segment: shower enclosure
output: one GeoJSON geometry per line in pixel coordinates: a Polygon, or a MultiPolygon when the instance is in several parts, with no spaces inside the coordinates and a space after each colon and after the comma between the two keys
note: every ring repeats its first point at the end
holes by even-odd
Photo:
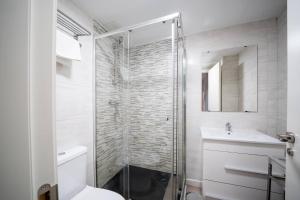
{"type": "Polygon", "coordinates": [[[174,14],[110,32],[100,33],[95,38],[95,135],[96,183],[97,187],[108,189],[120,193],[125,199],[140,200],[167,200],[184,199],[185,185],[185,80],[185,52],[183,32],[180,14],[174,14]]]}

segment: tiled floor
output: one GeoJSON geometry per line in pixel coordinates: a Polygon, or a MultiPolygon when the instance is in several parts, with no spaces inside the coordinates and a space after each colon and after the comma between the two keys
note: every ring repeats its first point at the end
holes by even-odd
{"type": "Polygon", "coordinates": [[[190,186],[192,185],[187,185],[187,199],[194,199],[201,200],[202,198],[202,191],[200,187],[190,186]]]}
{"type": "MultiPolygon", "coordinates": [[[[130,195],[129,196],[131,200],[163,200],[168,183],[170,178],[170,174],[168,173],[152,170],[147,169],[133,166],[129,166],[129,191],[130,195]]],[[[116,192],[122,195],[126,198],[128,197],[126,184],[128,181],[125,180],[126,176],[123,175],[128,172],[127,168],[124,168],[109,181],[105,184],[103,188],[111,190],[116,192]]]]}
{"type": "Polygon", "coordinates": [[[187,192],[195,192],[201,194],[201,192],[202,192],[200,187],[190,186],[192,185],[187,185],[187,192]]]}

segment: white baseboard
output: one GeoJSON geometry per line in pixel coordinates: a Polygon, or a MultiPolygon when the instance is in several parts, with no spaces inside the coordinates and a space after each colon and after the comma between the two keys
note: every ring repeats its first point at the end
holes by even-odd
{"type": "Polygon", "coordinates": [[[186,182],[187,180],[187,185],[194,186],[192,187],[197,187],[201,188],[202,186],[202,181],[195,179],[187,179],[186,182]]]}

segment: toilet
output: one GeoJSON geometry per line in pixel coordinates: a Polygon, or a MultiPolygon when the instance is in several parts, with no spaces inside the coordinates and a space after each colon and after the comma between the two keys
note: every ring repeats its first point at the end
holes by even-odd
{"type": "Polygon", "coordinates": [[[87,147],[81,146],[77,146],[73,148],[58,154],[58,159],[57,157],[58,165],[58,181],[59,199],[62,200],[122,200],[126,200],[122,196],[115,192],[104,189],[91,187],[86,185],[87,169],[87,147]]]}

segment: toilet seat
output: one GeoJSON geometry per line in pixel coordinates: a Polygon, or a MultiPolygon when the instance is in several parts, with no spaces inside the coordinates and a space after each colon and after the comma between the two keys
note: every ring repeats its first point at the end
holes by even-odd
{"type": "Polygon", "coordinates": [[[122,196],[115,192],[108,190],[99,188],[89,187],[91,186],[86,186],[82,191],[72,198],[72,200],[125,200],[122,196]]]}

